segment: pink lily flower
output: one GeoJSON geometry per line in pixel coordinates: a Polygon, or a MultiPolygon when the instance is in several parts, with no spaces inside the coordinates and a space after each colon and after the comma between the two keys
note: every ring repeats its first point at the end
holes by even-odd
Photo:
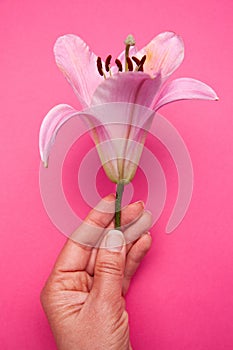
{"type": "Polygon", "coordinates": [[[149,129],[156,111],[166,104],[179,100],[188,99],[219,100],[213,89],[201,81],[190,78],[180,78],[167,82],[169,77],[180,65],[184,57],[184,47],[182,39],[173,32],[164,32],[155,37],[150,43],[140,50],[136,49],[134,39],[131,35],[127,37],[125,51],[118,56],[113,65],[110,54],[104,62],[93,53],[82,39],[74,35],[66,35],[59,38],[56,42],[54,48],[56,63],[67,79],[83,107],[83,111],[78,111],[69,105],[63,104],[54,107],[46,116],[41,126],[39,143],[41,158],[45,166],[48,166],[48,158],[57,133],[63,124],[71,118],[78,117],[84,120],[90,129],[105,171],[110,180],[118,184],[130,182],[135,174],[145,140],[146,134],[149,129]]]}

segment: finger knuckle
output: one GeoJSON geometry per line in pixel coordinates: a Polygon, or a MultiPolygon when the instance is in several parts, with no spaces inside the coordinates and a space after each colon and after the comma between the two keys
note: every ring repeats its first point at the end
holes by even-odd
{"type": "Polygon", "coordinates": [[[48,302],[50,299],[52,292],[51,284],[50,280],[47,280],[45,284],[40,293],[40,300],[43,307],[45,307],[48,302]]]}
{"type": "Polygon", "coordinates": [[[122,276],[123,272],[122,271],[122,267],[120,262],[119,261],[109,260],[107,261],[98,261],[96,264],[96,268],[95,273],[98,274],[106,274],[122,276]]]}
{"type": "Polygon", "coordinates": [[[40,301],[43,307],[44,307],[47,301],[48,297],[47,291],[45,286],[41,291],[40,296],[40,301]]]}

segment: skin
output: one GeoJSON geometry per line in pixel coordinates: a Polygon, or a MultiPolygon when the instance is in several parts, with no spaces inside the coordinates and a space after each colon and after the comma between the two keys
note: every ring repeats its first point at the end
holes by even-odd
{"type": "Polygon", "coordinates": [[[141,262],[151,245],[151,237],[147,232],[151,224],[151,214],[145,211],[142,202],[133,203],[122,210],[122,222],[124,235],[120,232],[115,232],[113,236],[109,233],[103,237],[103,232],[113,227],[113,213],[115,202],[115,195],[109,195],[102,200],[96,208],[92,210],[74,235],[77,239],[83,232],[90,233],[97,229],[102,241],[103,248],[92,248],[78,243],[70,239],[66,243],[60,254],[41,294],[41,302],[49,322],[59,350],[107,350],[127,350],[132,349],[130,344],[129,333],[128,314],[125,308],[125,296],[128,290],[132,278],[141,262]],[[125,244],[125,237],[129,241],[134,242],[125,244]],[[111,209],[106,211],[106,206],[111,209]]]}

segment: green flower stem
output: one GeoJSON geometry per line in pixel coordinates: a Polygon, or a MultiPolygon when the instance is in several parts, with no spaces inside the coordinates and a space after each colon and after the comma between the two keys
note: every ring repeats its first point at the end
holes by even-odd
{"type": "Polygon", "coordinates": [[[121,228],[121,205],[122,199],[124,188],[124,184],[122,183],[118,183],[117,185],[116,194],[115,211],[115,229],[120,230],[121,228]]]}

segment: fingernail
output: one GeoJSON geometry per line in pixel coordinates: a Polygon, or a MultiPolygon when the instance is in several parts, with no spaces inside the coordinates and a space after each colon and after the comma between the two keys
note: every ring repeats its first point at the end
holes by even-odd
{"type": "Polygon", "coordinates": [[[144,202],[142,200],[138,200],[140,201],[137,201],[131,204],[135,205],[139,205],[142,206],[143,209],[145,206],[144,202]]]}
{"type": "Polygon", "coordinates": [[[117,252],[121,251],[122,248],[124,243],[124,237],[121,231],[117,230],[110,230],[107,235],[105,241],[106,249],[110,251],[117,252]]]}
{"type": "Polygon", "coordinates": [[[115,193],[111,193],[105,197],[105,200],[110,201],[112,201],[116,199],[116,194],[115,193]]]}

